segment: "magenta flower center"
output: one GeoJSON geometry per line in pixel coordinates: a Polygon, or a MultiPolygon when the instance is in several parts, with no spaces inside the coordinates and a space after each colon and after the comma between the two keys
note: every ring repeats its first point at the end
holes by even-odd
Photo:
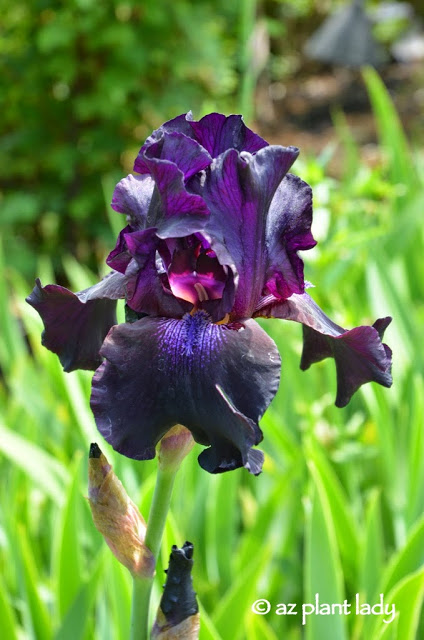
{"type": "Polygon", "coordinates": [[[227,268],[220,264],[214,252],[203,238],[199,239],[197,235],[179,239],[173,239],[166,243],[172,257],[167,269],[169,285],[173,294],[178,297],[188,301],[195,305],[208,300],[214,300],[222,298],[227,276],[227,268]]]}

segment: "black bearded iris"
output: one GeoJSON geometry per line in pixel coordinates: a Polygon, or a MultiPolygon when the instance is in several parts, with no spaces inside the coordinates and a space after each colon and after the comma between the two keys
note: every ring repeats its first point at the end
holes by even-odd
{"type": "Polygon", "coordinates": [[[134,162],[136,176],[130,175],[117,184],[111,207],[127,216],[127,222],[106,262],[113,269],[99,284],[75,294],[60,286],[37,284],[27,301],[39,312],[44,322],[43,345],[58,355],[66,372],[79,368],[96,370],[92,385],[91,405],[99,431],[118,452],[138,460],[154,458],[156,444],[172,426],[179,423],[191,430],[195,441],[207,447],[198,457],[202,467],[213,474],[243,466],[256,475],[262,470],[263,453],[253,447],[263,439],[258,423],[278,389],[281,363],[275,343],[252,318],[271,317],[301,322],[305,333],[301,369],[330,356],[335,359],[337,373],[337,406],[343,407],[361,385],[372,380],[387,387],[391,385],[391,349],[381,342],[390,317],[347,331],[330,320],[305,292],[303,264],[297,252],[316,245],[311,233],[312,195],[309,185],[288,172],[299,152],[295,147],[272,146],[245,126],[241,117],[213,113],[196,122],[189,113],[164,124],[147,139],[134,162]],[[116,325],[116,299],[124,298],[134,321],[116,325]]]}

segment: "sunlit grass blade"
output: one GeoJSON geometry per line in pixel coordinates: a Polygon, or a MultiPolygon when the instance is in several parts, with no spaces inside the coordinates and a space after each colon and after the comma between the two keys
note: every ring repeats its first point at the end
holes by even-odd
{"type": "Polygon", "coordinates": [[[219,583],[222,591],[227,589],[231,585],[234,554],[238,524],[236,505],[237,493],[241,474],[233,474],[229,479],[222,476],[217,476],[213,483],[213,489],[208,498],[208,505],[206,527],[210,534],[208,554],[216,559],[219,583]],[[221,543],[225,539],[225,546],[221,543]]]}
{"type": "Polygon", "coordinates": [[[123,227],[123,216],[118,213],[111,208],[110,204],[112,200],[113,193],[118,180],[123,177],[116,174],[104,174],[101,181],[107,216],[113,236],[117,237],[123,227]]]}
{"type": "Polygon", "coordinates": [[[99,559],[91,574],[90,579],[85,583],[81,587],[67,612],[65,617],[53,640],[83,640],[86,636],[86,631],[90,621],[89,613],[93,606],[97,593],[97,588],[103,569],[103,560],[104,556],[101,554],[99,559]]]}
{"type": "Polygon", "coordinates": [[[198,602],[201,622],[199,640],[225,640],[225,636],[220,635],[212,621],[207,612],[200,602],[198,602]]]}
{"type": "Polygon", "coordinates": [[[359,546],[358,537],[358,532],[353,517],[352,513],[348,508],[348,499],[337,476],[324,456],[320,451],[317,445],[311,443],[307,450],[309,460],[313,461],[313,468],[312,473],[314,477],[317,473],[320,479],[322,488],[325,492],[338,545],[345,569],[345,574],[350,580],[351,584],[357,583],[357,563],[359,546]]]}
{"type": "MultiPolygon", "coordinates": [[[[293,488],[294,470],[290,472],[278,478],[272,490],[270,490],[262,504],[255,504],[255,510],[252,514],[253,522],[248,534],[240,542],[235,569],[236,573],[246,565],[256,552],[258,546],[264,543],[271,535],[275,535],[276,521],[278,526],[278,550],[283,553],[287,540],[292,532],[292,519],[297,511],[300,497],[293,488]]],[[[282,575],[282,582],[286,579],[282,575]]],[[[246,496],[245,501],[250,498],[246,496]]],[[[250,500],[254,499],[251,495],[250,500]]]]}
{"type": "Polygon", "coordinates": [[[370,602],[373,597],[377,592],[379,577],[384,566],[384,542],[382,526],[380,502],[380,493],[375,490],[370,497],[366,514],[361,553],[361,562],[358,587],[366,602],[370,602]]]}
{"type": "Polygon", "coordinates": [[[258,616],[252,618],[246,626],[245,632],[246,634],[246,640],[278,640],[282,636],[277,636],[273,629],[266,621],[262,616],[258,615],[258,616]]]}
{"type": "Polygon", "coordinates": [[[404,132],[395,108],[386,88],[377,72],[372,67],[363,68],[363,75],[367,88],[376,120],[382,145],[389,155],[391,177],[394,184],[398,183],[402,185],[410,184],[414,180],[415,170],[404,132]]]}
{"type": "Polygon", "coordinates": [[[345,187],[350,190],[352,182],[352,176],[354,176],[360,167],[360,156],[359,147],[349,127],[345,114],[342,111],[338,110],[332,113],[332,117],[336,131],[344,149],[345,155],[343,165],[343,175],[345,187]]]}
{"type": "MultiPolygon", "coordinates": [[[[343,576],[333,519],[324,486],[315,466],[311,461],[309,466],[312,484],[310,511],[307,515],[305,561],[304,573],[305,579],[304,603],[315,603],[316,593],[321,603],[343,603],[345,598],[343,587],[343,576]]],[[[317,615],[313,613],[305,619],[305,636],[307,640],[315,640],[320,637],[329,640],[347,640],[346,616],[336,614],[327,616],[317,615]]]]}
{"type": "Polygon", "coordinates": [[[80,475],[81,455],[74,465],[71,474],[73,479],[69,486],[63,512],[61,525],[58,529],[59,536],[57,544],[55,573],[57,577],[58,593],[58,605],[61,618],[65,616],[81,587],[83,579],[83,561],[81,556],[80,529],[81,520],[80,513],[82,496],[80,486],[80,475]]]}
{"type": "Polygon", "coordinates": [[[11,431],[5,427],[0,425],[0,452],[4,455],[25,473],[38,486],[57,503],[62,503],[64,499],[64,488],[68,479],[68,473],[62,465],[39,447],[18,434],[11,431]]]}
{"type": "Polygon", "coordinates": [[[396,356],[395,364],[403,368],[416,355],[418,351],[422,353],[421,346],[414,344],[415,327],[409,309],[411,305],[406,287],[397,281],[395,270],[395,261],[392,261],[388,268],[386,258],[381,258],[378,262],[370,261],[367,266],[367,281],[370,303],[374,314],[380,314],[390,315],[394,318],[393,325],[388,328],[387,333],[396,356]]]}
{"type": "Polygon", "coordinates": [[[15,557],[17,561],[21,585],[22,595],[27,609],[28,619],[34,637],[38,640],[50,640],[52,637],[52,619],[45,604],[40,596],[40,578],[37,570],[36,561],[32,553],[30,540],[25,530],[20,525],[15,540],[16,548],[15,557]]]}
{"type": "MultiPolygon", "coordinates": [[[[389,565],[383,574],[378,587],[377,593],[382,593],[386,595],[398,584],[407,577],[421,569],[424,562],[424,515],[412,530],[405,545],[392,559],[389,565]]],[[[373,637],[377,622],[373,616],[364,619],[363,633],[365,637],[373,637]]]]}
{"type": "MultiPolygon", "coordinates": [[[[385,603],[389,607],[389,611],[394,604],[397,617],[396,638],[400,640],[417,640],[418,636],[417,634],[423,602],[424,596],[424,568],[420,570],[400,581],[388,595],[385,603]]],[[[392,623],[386,623],[382,620],[389,620],[392,614],[382,617],[375,636],[378,640],[387,640],[390,636],[388,628],[392,623]]]]}
{"type": "Polygon", "coordinates": [[[259,579],[262,574],[266,572],[271,554],[271,546],[268,544],[258,548],[255,555],[247,566],[242,568],[230,588],[224,596],[219,602],[212,617],[214,624],[224,639],[229,638],[236,640],[243,634],[244,625],[248,623],[249,617],[254,615],[250,609],[251,604],[257,599],[257,595],[259,579]],[[238,612],[236,616],[234,612],[238,612]]]}
{"type": "Polygon", "coordinates": [[[115,640],[127,640],[129,636],[130,628],[131,596],[131,588],[132,586],[129,572],[109,553],[106,561],[105,576],[105,584],[108,594],[108,609],[113,612],[113,616],[115,623],[115,640]]]}
{"type": "Polygon", "coordinates": [[[95,441],[99,438],[99,434],[96,428],[93,417],[89,407],[89,395],[84,388],[84,384],[85,380],[90,374],[80,371],[69,374],[60,370],[57,375],[60,376],[73,417],[75,428],[80,434],[82,448],[86,449],[89,444],[95,441]]]}
{"type": "Polygon", "coordinates": [[[417,570],[424,562],[424,515],[412,530],[405,545],[393,559],[391,564],[388,568],[382,582],[382,587],[386,593],[401,579],[407,575],[417,570]]]}
{"type": "Polygon", "coordinates": [[[8,640],[18,640],[18,633],[19,633],[17,621],[11,605],[9,601],[7,592],[1,574],[0,576],[0,626],[2,637],[8,640]]]}
{"type": "Polygon", "coordinates": [[[377,640],[399,640],[404,638],[399,635],[398,629],[399,625],[399,620],[397,617],[393,622],[382,627],[381,632],[378,636],[379,637],[375,636],[377,640]]]}
{"type": "Polygon", "coordinates": [[[25,355],[25,346],[22,333],[12,311],[12,299],[9,293],[8,286],[8,282],[6,278],[6,266],[4,262],[3,249],[2,241],[0,244],[0,272],[2,276],[0,279],[0,325],[1,329],[0,350],[0,362],[3,370],[6,372],[13,368],[18,358],[25,355]]]}
{"type": "Polygon", "coordinates": [[[408,467],[409,480],[408,495],[407,516],[408,524],[411,526],[422,513],[424,502],[424,432],[423,428],[424,422],[424,407],[423,380],[419,374],[415,374],[411,382],[407,381],[411,389],[411,428],[408,467]]]}
{"type": "Polygon", "coordinates": [[[96,283],[98,279],[91,271],[80,264],[73,256],[67,255],[62,258],[64,268],[66,275],[70,282],[71,289],[75,291],[82,290],[88,288],[96,283]]]}
{"type": "MultiPolygon", "coordinates": [[[[183,538],[182,534],[173,513],[172,507],[169,512],[165,527],[159,560],[159,564],[157,566],[157,572],[159,576],[159,580],[162,585],[161,573],[159,572],[166,570],[168,566],[170,553],[173,545],[176,544],[182,544],[183,538]]],[[[164,574],[162,574],[163,578],[164,574]]]]}

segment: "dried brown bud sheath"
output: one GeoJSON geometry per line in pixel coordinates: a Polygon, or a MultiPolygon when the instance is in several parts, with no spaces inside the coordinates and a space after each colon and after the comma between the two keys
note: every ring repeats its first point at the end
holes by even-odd
{"type": "Polygon", "coordinates": [[[146,531],[146,524],[137,507],[128,496],[123,486],[97,444],[93,443],[90,448],[89,459],[89,501],[95,525],[120,563],[127,567],[134,576],[143,577],[151,577],[154,573],[155,561],[153,555],[144,543],[146,531]]]}

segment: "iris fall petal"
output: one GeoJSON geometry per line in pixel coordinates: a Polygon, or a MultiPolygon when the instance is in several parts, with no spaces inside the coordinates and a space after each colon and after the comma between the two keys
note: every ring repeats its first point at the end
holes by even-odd
{"type": "Polygon", "coordinates": [[[195,441],[211,447],[200,454],[199,463],[210,472],[216,473],[244,466],[256,474],[260,472],[263,456],[251,448],[263,439],[258,422],[277,391],[280,372],[280,358],[275,344],[252,319],[240,325],[218,325],[211,322],[205,312],[197,312],[180,320],[146,317],[132,324],[125,324],[112,328],[105,341],[100,354],[106,359],[94,375],[91,404],[100,432],[117,451],[136,459],[149,459],[155,457],[155,445],[174,424],[182,424],[191,430],[195,441]]]}
{"type": "Polygon", "coordinates": [[[302,323],[304,340],[301,362],[301,370],[309,369],[310,365],[332,356],[336,363],[337,387],[336,406],[344,407],[360,386],[368,382],[374,381],[386,387],[390,387],[392,383],[391,370],[391,349],[382,342],[384,332],[391,321],[390,316],[376,321],[373,326],[362,326],[349,330],[344,329],[330,320],[307,293],[300,295],[293,295],[285,301],[272,303],[257,312],[256,316],[281,318],[302,323]]]}
{"type": "Polygon", "coordinates": [[[68,372],[77,369],[95,370],[102,361],[99,351],[105,337],[109,330],[116,322],[116,300],[124,297],[124,276],[117,272],[112,272],[96,285],[75,294],[63,287],[56,285],[48,285],[43,288],[38,278],[32,292],[26,300],[32,306],[37,310],[43,321],[45,329],[42,336],[42,344],[47,348],[58,355],[64,369],[68,372]]]}

